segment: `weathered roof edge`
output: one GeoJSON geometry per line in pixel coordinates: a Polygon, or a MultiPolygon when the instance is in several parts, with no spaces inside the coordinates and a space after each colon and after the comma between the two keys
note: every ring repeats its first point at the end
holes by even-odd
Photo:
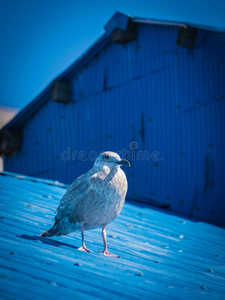
{"type": "Polygon", "coordinates": [[[188,22],[183,22],[166,20],[150,19],[134,17],[132,18],[132,22],[141,24],[152,25],[159,25],[170,26],[174,26],[185,27],[185,28],[189,26],[198,29],[200,29],[208,31],[218,32],[225,33],[225,28],[223,27],[215,27],[204,25],[197,24],[188,22]]]}
{"type": "Polygon", "coordinates": [[[67,80],[71,78],[74,73],[78,71],[83,67],[96,55],[105,47],[111,42],[111,33],[117,28],[124,30],[131,19],[135,23],[153,25],[173,26],[184,27],[190,26],[199,29],[210,31],[215,31],[225,33],[225,29],[223,28],[209,27],[201,25],[186,23],[167,21],[153,19],[149,19],[134,17],[130,17],[120,12],[116,12],[113,16],[107,23],[105,26],[105,31],[104,35],[99,38],[88,50],[69,67],[63,72],[58,76],[56,76],[46,88],[32,101],[17,114],[10,122],[5,125],[2,129],[15,128],[19,127],[25,121],[38,109],[51,97],[51,91],[53,84],[56,80],[67,80]]]}
{"type": "Polygon", "coordinates": [[[38,178],[29,176],[22,175],[17,173],[13,173],[5,171],[1,172],[0,171],[0,176],[4,176],[13,177],[21,180],[25,180],[35,182],[42,183],[48,185],[60,187],[64,188],[68,188],[68,185],[64,184],[60,182],[51,180],[38,178]]]}

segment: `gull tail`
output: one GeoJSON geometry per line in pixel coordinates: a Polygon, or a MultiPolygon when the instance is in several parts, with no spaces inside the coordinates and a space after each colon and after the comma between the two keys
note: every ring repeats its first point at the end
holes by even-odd
{"type": "Polygon", "coordinates": [[[68,219],[69,218],[63,218],[61,219],[56,221],[53,227],[50,229],[44,232],[39,236],[43,237],[47,237],[56,236],[66,235],[73,231],[74,231],[74,225],[76,224],[71,224],[68,219]]]}
{"type": "Polygon", "coordinates": [[[61,229],[58,223],[59,222],[56,222],[51,229],[48,230],[44,232],[39,236],[44,237],[58,236],[62,234],[60,229],[61,229]]]}
{"type": "Polygon", "coordinates": [[[52,228],[53,229],[52,227],[50,230],[44,232],[39,236],[44,237],[50,237],[54,235],[52,232],[52,228]]]}

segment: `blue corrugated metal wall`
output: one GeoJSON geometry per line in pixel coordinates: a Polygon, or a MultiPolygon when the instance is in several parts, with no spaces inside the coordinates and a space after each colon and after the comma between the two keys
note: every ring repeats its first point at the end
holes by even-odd
{"type": "Polygon", "coordinates": [[[225,84],[225,37],[221,34],[202,30],[198,30],[196,45],[193,51],[176,45],[178,27],[152,25],[139,25],[136,40],[125,45],[111,44],[107,47],[90,63],[71,79],[71,92],[73,101],[68,104],[54,103],[51,99],[24,124],[24,136],[22,150],[12,157],[5,158],[5,170],[39,177],[55,179],[69,183],[77,176],[87,171],[92,165],[94,161],[80,161],[76,153],[72,159],[72,151],[94,151],[98,153],[103,150],[120,151],[124,148],[128,150],[131,142],[137,142],[138,148],[131,153],[136,155],[131,168],[127,171],[129,186],[128,197],[136,200],[151,199],[170,204],[173,210],[186,214],[224,223],[225,203],[224,199],[225,189],[223,153],[225,140],[225,84]],[[154,156],[148,160],[137,159],[138,151],[145,150],[154,156]],[[63,162],[61,155],[69,149],[70,158],[63,162]]]}

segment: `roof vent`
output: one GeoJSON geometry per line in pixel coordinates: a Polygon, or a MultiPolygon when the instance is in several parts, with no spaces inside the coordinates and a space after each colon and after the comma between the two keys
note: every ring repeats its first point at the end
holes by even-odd
{"type": "Polygon", "coordinates": [[[0,155],[11,155],[19,151],[21,147],[22,133],[22,131],[20,130],[12,130],[6,129],[0,131],[0,155]]]}
{"type": "Polygon", "coordinates": [[[197,32],[197,29],[189,26],[185,26],[184,28],[183,26],[179,28],[179,31],[177,41],[177,45],[188,48],[189,49],[193,49],[195,44],[197,32]]]}
{"type": "Polygon", "coordinates": [[[109,20],[107,24],[105,25],[106,35],[111,36],[111,41],[115,43],[120,43],[124,44],[134,40],[136,38],[135,33],[135,25],[131,20],[131,18],[124,14],[117,12],[116,12],[113,17],[109,20]]]}
{"type": "Polygon", "coordinates": [[[65,103],[69,102],[70,98],[70,91],[69,82],[67,81],[55,80],[52,87],[52,100],[58,102],[65,103]]]}

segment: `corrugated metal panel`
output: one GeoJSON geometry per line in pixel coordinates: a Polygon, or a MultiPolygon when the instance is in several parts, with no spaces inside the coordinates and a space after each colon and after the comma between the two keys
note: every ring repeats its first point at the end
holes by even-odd
{"type": "Polygon", "coordinates": [[[178,31],[176,27],[151,26],[139,25],[136,40],[125,45],[111,44],[105,48],[70,81],[73,101],[68,104],[55,103],[50,100],[34,115],[24,127],[24,139],[22,151],[11,158],[6,158],[5,162],[6,170],[20,172],[29,175],[55,179],[68,183],[91,167],[94,161],[86,156],[87,164],[83,164],[78,155],[81,151],[98,153],[103,150],[121,151],[125,149],[130,151],[132,165],[131,169],[127,171],[129,186],[128,197],[139,201],[151,199],[170,205],[173,210],[190,215],[197,216],[224,224],[224,167],[223,163],[224,135],[224,101],[225,97],[224,78],[225,48],[224,35],[198,30],[195,50],[189,50],[176,45],[178,31]],[[149,159],[138,159],[139,151],[148,151],[149,159]],[[69,157],[67,161],[62,160],[61,153],[68,150],[69,157]],[[131,152],[130,145],[133,141],[138,148],[131,152]],[[72,151],[77,151],[72,158],[72,151]]]}
{"type": "MultiPolygon", "coordinates": [[[[69,80],[73,77],[75,73],[79,71],[88,64],[90,64],[90,61],[103,49],[110,44],[111,40],[110,36],[114,29],[119,28],[122,30],[127,26],[129,20],[133,22],[133,24],[137,23],[141,27],[158,28],[160,31],[160,28],[165,31],[165,27],[175,28],[191,26],[191,27],[206,30],[208,35],[212,30],[216,36],[222,35],[222,40],[224,40],[223,35],[225,31],[225,28],[208,27],[203,25],[197,24],[185,24],[177,22],[158,20],[138,18],[133,18],[129,17],[122,13],[116,12],[114,15],[105,26],[106,32],[103,36],[99,38],[97,42],[93,45],[76,61],[65,71],[57,77],[57,80],[69,80]]],[[[55,79],[47,87],[43,92],[21,111],[17,115],[14,119],[5,126],[5,128],[15,128],[20,126],[38,109],[45,103],[50,96],[52,87],[55,79]]],[[[122,68],[117,75],[122,74],[122,68]]],[[[133,61],[130,61],[132,66],[133,61]]]]}
{"type": "Polygon", "coordinates": [[[90,230],[85,235],[86,244],[91,249],[92,253],[86,253],[77,250],[81,242],[80,232],[65,237],[45,238],[38,236],[53,224],[55,210],[59,201],[65,192],[64,188],[58,183],[10,174],[0,174],[0,221],[1,225],[0,240],[0,298],[5,299],[65,299],[74,299],[78,298],[87,299],[194,299],[223,299],[225,291],[224,250],[225,229],[220,228],[193,220],[187,220],[174,215],[168,215],[161,211],[156,211],[146,207],[140,207],[130,204],[125,204],[120,216],[108,227],[108,246],[112,252],[118,254],[121,258],[113,258],[105,257],[99,252],[103,247],[100,230],[90,230]]]}

